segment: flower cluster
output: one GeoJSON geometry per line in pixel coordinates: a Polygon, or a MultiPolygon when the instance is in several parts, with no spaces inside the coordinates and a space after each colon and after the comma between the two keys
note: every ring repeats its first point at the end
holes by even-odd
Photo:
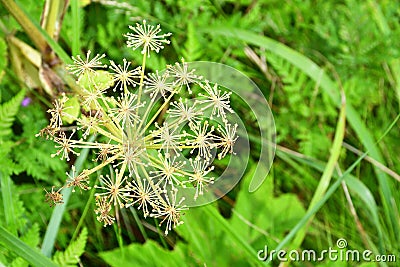
{"type": "MultiPolygon", "coordinates": [[[[236,137],[237,125],[229,123],[227,115],[232,112],[230,105],[230,93],[221,90],[217,84],[212,84],[191,70],[185,62],[168,65],[164,72],[146,73],[146,57],[150,56],[151,51],[159,52],[169,41],[165,39],[171,33],[159,35],[161,28],[149,25],[144,21],[134,27],[128,27],[134,32],[125,34],[128,47],[135,49],[140,48],[143,55],[143,64],[139,67],[131,68],[131,63],[124,58],[122,66],[111,60],[109,66],[101,62],[106,55],[96,55],[92,58],[89,50],[85,59],[78,57],[73,58],[74,64],[68,66],[68,70],[77,77],[79,92],[74,95],[64,95],[54,102],[54,107],[48,111],[51,115],[50,124],[38,134],[54,141],[58,150],[53,156],[59,156],[69,162],[71,155],[79,155],[79,149],[88,148],[97,153],[97,165],[78,174],[72,165],[72,175],[68,174],[65,186],[82,190],[87,190],[93,187],[97,190],[95,211],[98,220],[106,226],[114,223],[118,217],[119,209],[133,206],[142,211],[145,218],[149,216],[162,219],[160,224],[166,222],[166,233],[181,223],[181,212],[187,209],[184,198],[179,196],[179,188],[195,188],[193,198],[201,196],[208,185],[214,183],[212,162],[216,155],[220,160],[233,151],[236,137]],[[90,176],[108,165],[113,169],[112,173],[101,175],[99,184],[91,185],[90,176]],[[73,104],[73,99],[78,99],[79,108],[76,113],[73,104]],[[96,133],[97,142],[89,141],[88,136],[96,133]],[[67,121],[73,125],[65,128],[67,121]]],[[[45,195],[51,206],[62,202],[61,191],[53,189],[45,195]]]]}

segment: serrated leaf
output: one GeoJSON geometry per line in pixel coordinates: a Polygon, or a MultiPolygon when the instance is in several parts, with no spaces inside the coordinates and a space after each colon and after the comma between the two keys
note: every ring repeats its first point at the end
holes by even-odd
{"type": "Polygon", "coordinates": [[[25,90],[21,90],[19,93],[7,102],[0,105],[0,138],[1,138],[12,133],[11,127],[18,111],[22,101],[25,94],[25,90]]]}
{"type": "Polygon", "coordinates": [[[79,261],[80,256],[84,253],[87,240],[88,232],[86,228],[83,228],[80,234],[76,240],[72,242],[71,243],[64,252],[57,251],[52,260],[60,266],[75,266],[79,261]]]}
{"type": "Polygon", "coordinates": [[[21,237],[20,239],[28,245],[34,248],[38,246],[39,244],[40,238],[39,231],[40,229],[38,224],[36,223],[34,223],[21,237]]]}
{"type": "Polygon", "coordinates": [[[207,208],[218,212],[215,205],[208,205],[207,207],[191,208],[183,217],[184,224],[174,230],[188,242],[189,250],[190,251],[189,255],[193,255],[193,257],[203,265],[204,263],[208,266],[226,266],[226,262],[230,261],[231,256],[227,254],[228,250],[221,251],[220,248],[225,246],[226,236],[220,223],[213,218],[206,215],[204,211],[207,208]],[[214,252],[219,251],[219,254],[214,252]]]}
{"type": "Polygon", "coordinates": [[[199,59],[203,54],[203,50],[197,37],[197,32],[193,24],[194,23],[189,22],[187,26],[187,39],[184,45],[184,49],[182,52],[182,54],[186,61],[195,61],[199,59]]]}
{"type": "MultiPolygon", "coordinates": [[[[272,179],[267,179],[258,190],[253,193],[248,192],[249,185],[256,167],[254,164],[243,179],[241,186],[241,190],[238,195],[232,217],[227,222],[228,227],[234,232],[251,247],[253,248],[254,253],[273,241],[283,237],[288,230],[290,230],[305,213],[305,210],[301,203],[294,194],[283,194],[279,197],[275,197],[273,193],[273,183],[272,179]]],[[[209,209],[223,219],[216,207],[212,205],[198,208],[191,208],[183,217],[184,224],[174,229],[187,242],[189,253],[197,263],[204,264],[208,266],[251,266],[249,258],[246,258],[242,246],[235,242],[218,220],[214,217],[210,217],[204,210],[209,209]],[[219,248],[229,246],[230,250],[222,250],[219,248]]]]}
{"type": "Polygon", "coordinates": [[[20,167],[33,177],[42,180],[50,180],[55,178],[53,173],[58,174],[55,176],[63,175],[65,168],[65,162],[61,161],[57,158],[50,157],[50,152],[55,148],[48,142],[43,142],[30,145],[24,144],[20,145],[14,152],[14,156],[20,167]],[[25,153],[29,149],[30,153],[25,153]]]}

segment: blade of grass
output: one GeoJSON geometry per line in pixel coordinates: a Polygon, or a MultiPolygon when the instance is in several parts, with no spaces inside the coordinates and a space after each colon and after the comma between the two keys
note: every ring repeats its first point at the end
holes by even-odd
{"type": "MultiPolygon", "coordinates": [[[[369,218],[372,218],[372,221],[376,228],[378,233],[379,242],[379,246],[382,247],[383,237],[383,231],[379,220],[378,209],[375,199],[373,195],[367,186],[361,181],[352,175],[348,175],[346,179],[346,183],[350,190],[356,194],[360,198],[363,203],[365,208],[369,211],[369,218]]],[[[288,154],[278,150],[277,152],[277,156],[287,162],[288,158],[292,158],[298,162],[321,172],[324,172],[326,164],[318,161],[314,159],[306,159],[292,154],[288,154]]],[[[340,176],[336,171],[332,176],[337,180],[340,176]]],[[[301,166],[297,166],[297,168],[301,168],[301,166]]],[[[374,252],[378,254],[378,251],[374,251],[374,252]]],[[[306,171],[303,169],[302,173],[306,171]]]]}
{"type": "Polygon", "coordinates": [[[80,43],[81,23],[81,10],[79,6],[79,0],[71,0],[71,4],[72,22],[72,29],[73,33],[72,44],[72,54],[75,55],[79,55],[80,53],[80,49],[81,45],[80,43]]]}
{"type": "MultiPolygon", "coordinates": [[[[51,257],[54,246],[63,215],[65,211],[71,194],[72,188],[64,188],[61,192],[63,196],[64,203],[55,207],[50,220],[48,227],[47,227],[41,250],[43,254],[47,256],[47,257],[51,257]]],[[[77,175],[81,172],[84,163],[87,157],[89,150],[87,149],[82,149],[80,155],[77,159],[75,163],[76,173],[74,174],[71,170],[70,175],[77,175]]],[[[95,140],[95,136],[91,136],[87,142],[92,142],[95,140]]]]}
{"type": "MultiPolygon", "coordinates": [[[[225,36],[237,39],[249,44],[257,45],[283,58],[298,68],[316,82],[339,108],[341,104],[340,97],[336,85],[326,72],[310,59],[296,51],[270,38],[247,31],[225,26],[217,27],[205,29],[204,31],[212,34],[225,36]]],[[[378,192],[380,193],[387,223],[393,233],[395,239],[399,240],[399,224],[395,215],[397,210],[396,203],[393,202],[394,196],[391,188],[394,188],[393,182],[378,167],[374,166],[374,170],[381,190],[378,192]]],[[[370,132],[362,121],[360,116],[351,104],[347,102],[346,111],[346,117],[349,124],[356,133],[369,155],[380,163],[385,164],[383,157],[370,132]]],[[[385,252],[381,251],[382,255],[385,252]]]]}
{"type": "Polygon", "coordinates": [[[0,170],[0,176],[1,190],[3,203],[5,218],[6,223],[7,227],[12,234],[17,235],[17,231],[16,226],[14,212],[14,207],[12,199],[11,182],[9,175],[4,175],[0,170]]]}
{"type": "MultiPolygon", "coordinates": [[[[391,34],[391,30],[389,25],[385,18],[385,17],[380,6],[377,2],[370,0],[368,0],[368,4],[374,20],[384,37],[385,38],[389,38],[391,34]]],[[[394,58],[389,61],[390,72],[391,70],[392,74],[392,75],[395,82],[394,88],[396,92],[398,103],[400,108],[400,61],[398,58],[394,58]]]]}
{"type": "MultiPolygon", "coordinates": [[[[310,218],[314,216],[317,211],[322,207],[331,196],[341,184],[343,180],[344,181],[348,182],[348,177],[350,177],[350,174],[359,163],[366,157],[369,152],[367,151],[358,158],[332,185],[325,194],[320,201],[316,203],[313,209],[307,211],[305,215],[296,225],[275,249],[277,251],[278,251],[285,247],[292,239],[301,228],[307,223],[310,218]]],[[[398,116],[390,125],[385,131],[381,137],[376,141],[379,142],[387,135],[397,122],[398,116]]],[[[273,259],[272,257],[265,262],[267,264],[271,262],[273,259]]]]}
{"type": "Polygon", "coordinates": [[[9,232],[4,228],[0,225],[0,242],[8,249],[24,259],[32,265],[42,267],[56,267],[58,266],[45,256],[32,248],[9,232]]]}
{"type": "Polygon", "coordinates": [[[140,219],[139,218],[138,213],[137,215],[136,209],[131,206],[129,208],[139,229],[140,232],[145,240],[149,239],[148,238],[147,234],[140,219]]]}
{"type": "MultiPolygon", "coordinates": [[[[317,188],[314,194],[310,204],[308,210],[312,210],[315,205],[321,200],[329,186],[334,170],[339,158],[345,131],[346,113],[346,102],[345,97],[343,92],[342,95],[342,104],[337,125],[334,140],[331,149],[331,153],[328,161],[319,183],[317,188]]],[[[302,228],[297,232],[295,237],[291,245],[291,249],[296,249],[300,247],[307,233],[310,224],[313,218],[312,215],[302,228]]],[[[289,265],[289,261],[284,263],[284,267],[285,266],[289,265]]]]}

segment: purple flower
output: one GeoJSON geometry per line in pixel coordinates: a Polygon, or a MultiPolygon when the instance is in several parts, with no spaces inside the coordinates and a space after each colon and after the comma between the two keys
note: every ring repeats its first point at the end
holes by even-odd
{"type": "Polygon", "coordinates": [[[32,101],[31,98],[27,97],[25,97],[22,101],[21,105],[25,107],[29,105],[31,102],[32,101]]]}

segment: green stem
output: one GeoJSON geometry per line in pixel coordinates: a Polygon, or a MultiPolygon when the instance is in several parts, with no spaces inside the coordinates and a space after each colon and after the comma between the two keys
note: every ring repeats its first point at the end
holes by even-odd
{"type": "Polygon", "coordinates": [[[139,86],[138,93],[138,99],[137,101],[139,105],[143,88],[143,84],[145,71],[147,55],[146,51],[143,55],[142,65],[141,70],[141,74],[139,86]]]}
{"type": "Polygon", "coordinates": [[[56,32],[56,26],[59,15],[60,5],[61,7],[61,1],[59,0],[53,0],[49,1],[46,1],[45,4],[49,6],[49,12],[43,15],[46,16],[44,26],[42,22],[42,26],[47,33],[54,39],[54,36],[56,32]]]}
{"type": "MultiPolygon", "coordinates": [[[[71,239],[70,240],[71,243],[76,238],[79,233],[80,229],[83,224],[85,218],[88,212],[90,205],[92,202],[96,189],[94,185],[93,187],[88,200],[86,204],[83,212],[78,223],[77,227],[76,227],[71,239]]],[[[95,185],[97,185],[98,179],[96,179],[95,185]]]]}
{"type": "Polygon", "coordinates": [[[17,21],[21,26],[37,48],[38,48],[41,53],[45,53],[46,49],[50,48],[49,47],[45,39],[40,32],[27,16],[19,6],[12,0],[0,0],[3,5],[11,14],[17,21]]]}

